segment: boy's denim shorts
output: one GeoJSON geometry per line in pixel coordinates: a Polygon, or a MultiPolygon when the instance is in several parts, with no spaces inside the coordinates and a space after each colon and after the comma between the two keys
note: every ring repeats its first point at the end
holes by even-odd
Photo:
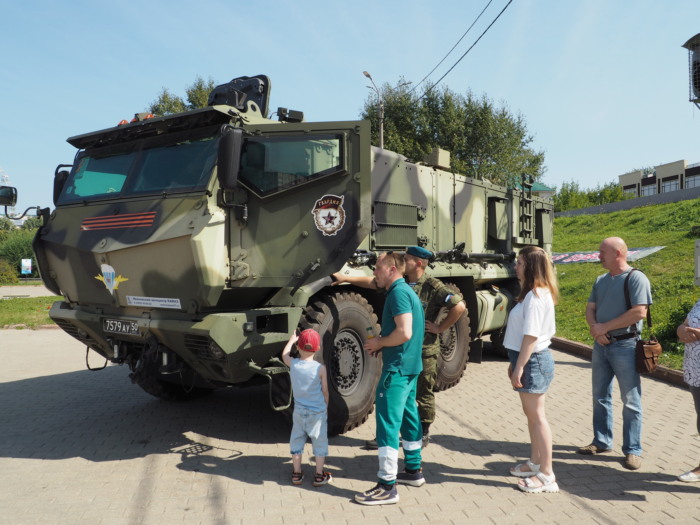
{"type": "MultiPolygon", "coordinates": [[[[554,360],[551,352],[548,348],[539,352],[533,353],[525,366],[521,380],[523,387],[514,390],[525,393],[542,394],[546,393],[554,376],[554,360]]],[[[521,353],[509,349],[508,354],[511,365],[514,368],[521,353]]]]}
{"type": "Polygon", "coordinates": [[[290,438],[290,451],[292,455],[302,454],[308,438],[311,438],[313,454],[317,457],[326,457],[328,453],[327,422],[327,411],[318,412],[295,406],[293,414],[293,426],[290,438]]]}

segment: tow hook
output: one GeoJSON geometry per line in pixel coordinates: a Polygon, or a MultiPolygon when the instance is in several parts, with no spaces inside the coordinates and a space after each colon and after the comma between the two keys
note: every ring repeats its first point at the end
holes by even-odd
{"type": "Polygon", "coordinates": [[[268,362],[280,366],[267,366],[261,367],[255,364],[255,363],[252,359],[246,363],[249,369],[258,374],[267,378],[269,385],[269,399],[271,408],[276,411],[283,411],[289,408],[292,402],[292,396],[291,385],[289,391],[289,398],[287,403],[282,406],[275,406],[273,398],[273,393],[272,386],[273,376],[280,374],[285,374],[289,375],[289,369],[282,361],[277,358],[273,358],[268,362]]]}

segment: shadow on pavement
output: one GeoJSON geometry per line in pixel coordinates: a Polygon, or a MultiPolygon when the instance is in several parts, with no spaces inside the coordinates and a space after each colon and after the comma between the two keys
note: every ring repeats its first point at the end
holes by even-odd
{"type": "MultiPolygon", "coordinates": [[[[189,444],[176,447],[170,451],[181,455],[181,461],[176,467],[184,471],[199,472],[216,476],[220,476],[255,485],[262,485],[267,482],[273,482],[282,485],[291,485],[291,477],[292,469],[289,455],[278,456],[246,454],[238,450],[209,446],[191,440],[189,444]]],[[[336,481],[341,478],[360,479],[376,472],[377,465],[376,450],[364,456],[354,458],[350,465],[350,469],[346,468],[345,462],[331,456],[327,461],[325,470],[330,472],[336,481]]],[[[298,490],[322,491],[328,494],[352,500],[356,492],[342,488],[333,483],[322,487],[312,487],[315,465],[309,456],[312,445],[308,444],[305,450],[303,466],[304,480],[298,490]]],[[[373,476],[367,478],[368,489],[375,482],[373,476]]],[[[281,445],[286,453],[288,449],[287,442],[281,445]]],[[[332,445],[338,438],[331,438],[332,445]]]]}
{"type": "Polygon", "coordinates": [[[179,403],[163,401],[149,396],[129,380],[127,367],[111,366],[99,372],[83,371],[33,378],[0,384],[0,399],[5,400],[3,408],[3,445],[0,449],[0,457],[58,460],[66,458],[79,457],[98,462],[142,457],[155,453],[166,453],[173,449],[191,444],[183,435],[190,432],[232,442],[251,443],[280,443],[288,440],[289,428],[285,418],[268,407],[267,387],[233,388],[217,391],[204,398],[179,403]]]}
{"type": "MultiPolygon", "coordinates": [[[[700,487],[678,481],[675,477],[667,474],[645,471],[645,464],[640,471],[629,471],[622,466],[623,456],[614,453],[595,456],[585,456],[575,453],[579,446],[554,444],[553,449],[554,468],[561,491],[587,499],[596,500],[647,501],[644,492],[655,492],[700,495],[700,487]]],[[[483,469],[458,469],[435,463],[425,463],[424,468],[426,478],[434,482],[455,481],[461,476],[465,482],[481,485],[503,486],[512,483],[504,483],[499,479],[505,476],[512,480],[513,487],[516,491],[517,478],[508,476],[509,469],[515,464],[510,461],[492,461],[484,463],[483,469]]],[[[500,455],[507,454],[523,459],[529,457],[531,446],[527,443],[517,443],[505,441],[482,440],[450,435],[435,435],[434,441],[445,448],[457,452],[469,453],[484,457],[496,454],[500,455]]]]}

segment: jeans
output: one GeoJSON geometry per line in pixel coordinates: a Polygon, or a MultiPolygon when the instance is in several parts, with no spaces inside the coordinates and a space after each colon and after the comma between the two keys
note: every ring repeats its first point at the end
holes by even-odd
{"type": "Polygon", "coordinates": [[[605,345],[595,343],[592,356],[592,380],[594,444],[605,449],[612,449],[613,441],[613,427],[612,394],[613,378],[617,378],[623,405],[623,454],[642,455],[641,441],[642,419],[641,390],[641,379],[636,370],[635,355],[636,340],[632,338],[605,345]]]}
{"type": "Polygon", "coordinates": [[[302,454],[308,438],[311,438],[313,454],[318,457],[326,457],[328,453],[327,420],[327,415],[326,411],[319,412],[300,407],[295,407],[293,413],[293,426],[290,438],[290,451],[292,455],[302,454]]]}
{"type": "Polygon", "coordinates": [[[689,386],[689,389],[693,397],[696,414],[696,427],[699,434],[700,434],[700,387],[689,386]]]}

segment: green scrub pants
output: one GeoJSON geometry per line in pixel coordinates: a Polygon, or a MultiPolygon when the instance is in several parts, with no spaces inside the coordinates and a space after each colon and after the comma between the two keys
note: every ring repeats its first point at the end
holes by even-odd
{"type": "Polygon", "coordinates": [[[416,391],[418,375],[403,376],[398,372],[383,372],[377,387],[376,396],[376,420],[379,463],[378,477],[381,483],[388,484],[395,483],[398,467],[399,436],[401,437],[404,454],[405,469],[416,470],[421,468],[422,428],[416,403],[416,391]]]}

